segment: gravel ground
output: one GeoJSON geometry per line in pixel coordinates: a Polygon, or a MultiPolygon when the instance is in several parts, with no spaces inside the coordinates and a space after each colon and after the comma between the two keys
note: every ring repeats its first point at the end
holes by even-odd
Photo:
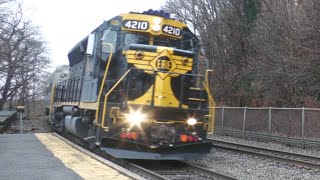
{"type": "MultiPolygon", "coordinates": [[[[206,156],[201,160],[196,161],[192,162],[198,165],[204,167],[241,179],[252,180],[261,179],[265,180],[274,179],[284,180],[282,179],[299,180],[297,179],[309,180],[320,179],[320,171],[318,170],[301,168],[294,166],[265,159],[258,158],[242,154],[214,149],[212,149],[211,153],[206,156]]],[[[291,152],[307,154],[315,156],[320,154],[316,150],[287,147],[280,144],[272,143],[265,143],[234,138],[221,136],[215,136],[212,138],[216,139],[239,143],[251,145],[256,146],[266,147],[274,149],[286,150],[291,152]]]]}
{"type": "MultiPolygon", "coordinates": [[[[48,122],[48,116],[40,116],[30,119],[24,118],[22,121],[23,133],[42,133],[51,132],[51,130],[50,126],[48,122]]],[[[18,117],[18,120],[15,120],[4,134],[11,134],[20,133],[20,122],[18,117]]]]}

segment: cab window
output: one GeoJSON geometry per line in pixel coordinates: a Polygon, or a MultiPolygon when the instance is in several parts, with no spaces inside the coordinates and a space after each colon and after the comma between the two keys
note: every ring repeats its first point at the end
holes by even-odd
{"type": "Polygon", "coordinates": [[[124,39],[124,45],[127,46],[131,44],[143,44],[148,45],[149,43],[149,37],[146,35],[140,34],[130,33],[126,33],[124,39]]]}
{"type": "Polygon", "coordinates": [[[178,40],[173,39],[169,38],[161,37],[155,37],[154,40],[154,45],[159,46],[164,46],[174,48],[180,49],[180,41],[178,40]]]}
{"type": "Polygon", "coordinates": [[[181,49],[189,51],[194,51],[195,49],[194,50],[195,46],[195,41],[193,39],[192,35],[189,33],[185,33],[184,32],[183,37],[181,41],[181,49]]]}
{"type": "Polygon", "coordinates": [[[115,31],[113,31],[109,29],[107,30],[105,30],[102,38],[102,52],[107,53],[111,53],[111,44],[112,46],[112,53],[114,53],[116,48],[117,40],[117,32],[115,31]]]}

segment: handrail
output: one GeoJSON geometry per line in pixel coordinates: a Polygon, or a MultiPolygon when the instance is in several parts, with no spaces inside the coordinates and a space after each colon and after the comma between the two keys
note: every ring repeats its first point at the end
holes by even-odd
{"type": "MultiPolygon", "coordinates": [[[[61,88],[62,89],[58,88],[60,95],[60,96],[56,98],[59,99],[55,101],[64,102],[79,102],[80,104],[81,91],[79,89],[79,84],[82,82],[83,76],[77,76],[60,82],[58,82],[54,85],[58,87],[63,87],[61,88]],[[68,88],[68,84],[70,84],[71,90],[69,89],[68,88]]],[[[81,85],[80,87],[82,87],[81,85]]],[[[79,104],[78,105],[79,107],[79,104]]]]}
{"type": "Polygon", "coordinates": [[[117,86],[127,75],[131,70],[132,69],[128,69],[124,75],[118,80],[108,92],[105,96],[104,100],[104,104],[102,117],[102,121],[100,125],[98,125],[104,129],[108,129],[108,127],[104,126],[105,118],[106,114],[107,106],[106,107],[108,97],[109,95],[117,86]]]}
{"type": "Polygon", "coordinates": [[[55,81],[52,82],[51,93],[50,105],[49,114],[49,120],[50,124],[52,121],[52,117],[51,113],[53,113],[53,107],[55,95],[55,81]]]}
{"type": "Polygon", "coordinates": [[[103,78],[102,83],[100,87],[97,103],[97,107],[95,117],[95,124],[99,126],[102,125],[98,123],[99,117],[99,112],[100,100],[103,90],[105,83],[105,82],[108,72],[111,60],[112,60],[113,45],[110,43],[102,43],[102,45],[109,45],[111,50],[110,53],[110,55],[108,59],[108,63],[107,63],[103,78]]]}
{"type": "Polygon", "coordinates": [[[212,70],[206,70],[205,75],[205,82],[202,82],[208,95],[209,99],[209,125],[208,130],[210,130],[206,132],[209,134],[213,134],[214,126],[215,110],[211,107],[215,107],[215,102],[211,94],[211,92],[209,82],[209,72],[212,72],[212,70]]]}

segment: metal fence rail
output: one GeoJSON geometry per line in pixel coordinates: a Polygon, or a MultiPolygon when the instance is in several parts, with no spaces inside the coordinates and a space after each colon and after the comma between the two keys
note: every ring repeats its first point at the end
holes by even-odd
{"type": "Polygon", "coordinates": [[[215,128],[216,132],[222,134],[226,134],[245,137],[243,138],[252,138],[257,139],[282,141],[282,142],[294,144],[300,144],[304,147],[306,145],[320,145],[320,109],[308,108],[281,108],[265,107],[261,108],[243,107],[216,107],[215,128]]]}

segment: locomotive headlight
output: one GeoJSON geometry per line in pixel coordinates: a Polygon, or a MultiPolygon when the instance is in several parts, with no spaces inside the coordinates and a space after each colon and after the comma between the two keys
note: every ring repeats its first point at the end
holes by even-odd
{"type": "Polygon", "coordinates": [[[153,18],[153,22],[152,29],[153,31],[158,32],[161,30],[161,19],[159,18],[155,18],[154,20],[153,18]]]}
{"type": "Polygon", "coordinates": [[[198,121],[194,118],[189,118],[187,121],[188,125],[195,125],[197,122],[198,121]]]}
{"type": "Polygon", "coordinates": [[[145,121],[146,117],[146,115],[141,113],[140,111],[130,111],[130,113],[126,115],[126,117],[127,121],[131,123],[133,125],[140,125],[141,122],[145,121]]]}
{"type": "Polygon", "coordinates": [[[153,25],[152,28],[153,31],[158,32],[160,31],[161,27],[160,25],[153,25]]]}

